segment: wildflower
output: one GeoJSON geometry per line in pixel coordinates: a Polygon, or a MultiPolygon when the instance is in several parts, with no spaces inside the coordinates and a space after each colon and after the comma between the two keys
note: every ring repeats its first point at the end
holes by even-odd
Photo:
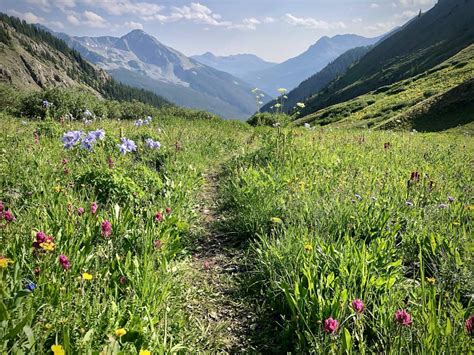
{"type": "Polygon", "coordinates": [[[30,292],[33,292],[37,287],[37,285],[36,284],[32,282],[28,282],[25,286],[25,289],[30,292]]]}
{"type": "Polygon", "coordinates": [[[91,280],[93,279],[93,275],[90,274],[86,272],[82,274],[82,279],[85,280],[91,280]]]}
{"type": "Polygon", "coordinates": [[[62,163],[63,165],[67,165],[68,164],[68,160],[66,159],[62,159],[62,163]]]}
{"type": "Polygon", "coordinates": [[[102,128],[97,130],[88,132],[86,136],[82,138],[81,144],[81,148],[86,149],[90,151],[93,149],[93,145],[98,141],[96,140],[103,140],[105,137],[105,132],[102,128]]]}
{"type": "Polygon", "coordinates": [[[278,103],[274,105],[275,108],[279,108],[282,106],[280,105],[282,104],[278,103]]]}
{"type": "Polygon", "coordinates": [[[147,145],[150,149],[159,149],[161,146],[160,142],[156,141],[150,138],[149,138],[145,140],[145,141],[147,145]]]}
{"type": "Polygon", "coordinates": [[[296,103],[296,106],[299,108],[304,109],[305,108],[305,104],[300,102],[296,103]]]}
{"type": "Polygon", "coordinates": [[[148,350],[141,349],[139,352],[139,355],[151,355],[151,352],[148,350]]]}
{"type": "Polygon", "coordinates": [[[406,206],[411,207],[413,207],[414,203],[413,205],[413,202],[412,202],[408,200],[405,202],[406,206]]]}
{"type": "Polygon", "coordinates": [[[125,276],[121,276],[119,279],[120,284],[124,285],[125,284],[127,280],[125,276]]]}
{"type": "Polygon", "coordinates": [[[395,319],[398,324],[405,326],[410,326],[412,323],[412,319],[410,314],[404,310],[397,310],[395,313],[395,319]]]}
{"type": "Polygon", "coordinates": [[[339,322],[331,317],[330,317],[324,321],[324,331],[330,334],[334,334],[337,330],[339,326],[339,322]]]}
{"type": "Polygon", "coordinates": [[[83,113],[84,116],[87,117],[91,117],[93,116],[92,112],[86,109],[83,113]]]}
{"type": "Polygon", "coordinates": [[[0,256],[0,268],[7,268],[9,264],[13,264],[14,262],[14,261],[10,259],[3,256],[0,256]]]}
{"type": "Polygon", "coordinates": [[[364,310],[365,306],[362,300],[358,299],[354,299],[351,304],[353,309],[358,313],[362,313],[364,310]]]}
{"type": "Polygon", "coordinates": [[[437,206],[441,209],[444,209],[448,207],[448,205],[443,203],[442,203],[437,206]]]}
{"type": "Polygon", "coordinates": [[[107,161],[109,167],[111,170],[114,166],[114,162],[112,158],[113,157],[109,157],[107,161]]]}
{"type": "Polygon", "coordinates": [[[35,276],[39,276],[41,272],[41,268],[40,267],[36,267],[34,270],[34,272],[35,276]]]}
{"type": "Polygon", "coordinates": [[[277,122],[273,124],[273,127],[276,128],[280,126],[280,124],[281,123],[277,122]]]}
{"type": "Polygon", "coordinates": [[[45,251],[53,251],[55,248],[55,244],[52,240],[52,239],[50,236],[51,239],[48,239],[44,242],[39,244],[40,248],[44,250],[45,251]]]}
{"type": "Polygon", "coordinates": [[[284,88],[280,88],[276,90],[281,94],[285,94],[287,91],[288,90],[284,88]]]}
{"type": "Polygon", "coordinates": [[[137,120],[134,122],[134,124],[136,127],[140,127],[140,126],[144,125],[144,121],[141,119],[137,120]]]}
{"type": "Polygon", "coordinates": [[[63,347],[63,346],[56,344],[51,346],[51,350],[53,351],[53,355],[65,355],[65,351],[63,347]]]}
{"type": "Polygon", "coordinates": [[[377,200],[377,198],[373,196],[371,197],[372,201],[376,202],[377,200]]]}
{"type": "Polygon", "coordinates": [[[472,315],[466,320],[465,325],[465,327],[468,334],[468,335],[473,336],[474,336],[474,315],[472,315]]]}
{"type": "Polygon", "coordinates": [[[161,211],[158,211],[155,216],[155,221],[160,222],[163,220],[163,215],[161,211]]]}
{"type": "Polygon", "coordinates": [[[63,134],[62,140],[65,149],[70,149],[78,144],[81,140],[85,133],[82,131],[69,131],[63,134]]]}
{"type": "Polygon", "coordinates": [[[48,108],[49,108],[50,104],[47,100],[43,100],[42,103],[43,107],[48,108]]]}
{"type": "Polygon", "coordinates": [[[69,260],[66,255],[61,254],[59,257],[59,262],[62,267],[66,270],[70,269],[71,265],[69,260]]]}
{"type": "Polygon", "coordinates": [[[156,240],[153,242],[155,249],[161,249],[162,245],[162,244],[161,240],[157,239],[159,240],[156,240]]]}
{"type": "Polygon", "coordinates": [[[436,280],[436,278],[432,277],[428,277],[427,276],[426,281],[431,284],[435,284],[436,280]]]}
{"type": "Polygon", "coordinates": [[[283,96],[284,99],[288,99],[288,96],[286,95],[283,96]]]}
{"type": "Polygon", "coordinates": [[[280,218],[276,217],[272,217],[271,220],[272,223],[277,224],[282,224],[283,222],[280,218]]]}
{"type": "Polygon", "coordinates": [[[171,212],[171,208],[170,207],[166,207],[165,212],[167,213],[165,214],[170,214],[171,212]]]}
{"type": "Polygon", "coordinates": [[[103,237],[108,237],[111,235],[112,231],[112,225],[110,221],[106,220],[105,219],[102,223],[101,228],[101,232],[103,237]]]}
{"type": "Polygon", "coordinates": [[[7,210],[2,213],[4,219],[9,223],[13,222],[15,219],[15,218],[10,210],[7,210]]]}
{"type": "Polygon", "coordinates": [[[136,147],[137,149],[135,142],[126,138],[121,138],[121,144],[118,145],[119,148],[121,153],[124,154],[136,151],[136,147]]]}
{"type": "Polygon", "coordinates": [[[97,203],[95,202],[93,202],[90,207],[90,211],[93,215],[96,214],[98,207],[97,203]]]}
{"type": "Polygon", "coordinates": [[[305,123],[304,126],[305,128],[310,129],[311,127],[309,123],[305,123]]]}
{"type": "Polygon", "coordinates": [[[451,203],[455,201],[455,198],[451,196],[448,196],[448,201],[451,203]]]}
{"type": "Polygon", "coordinates": [[[5,207],[2,200],[1,202],[0,200],[0,213],[2,213],[4,211],[5,207]]]}
{"type": "Polygon", "coordinates": [[[121,337],[125,335],[127,332],[124,328],[120,328],[116,330],[115,333],[117,337],[121,337]]]}
{"type": "Polygon", "coordinates": [[[80,217],[85,211],[84,208],[80,207],[77,209],[77,213],[80,217]]]}
{"type": "Polygon", "coordinates": [[[313,250],[313,246],[310,244],[305,244],[304,247],[305,250],[308,251],[308,252],[313,250]]]}

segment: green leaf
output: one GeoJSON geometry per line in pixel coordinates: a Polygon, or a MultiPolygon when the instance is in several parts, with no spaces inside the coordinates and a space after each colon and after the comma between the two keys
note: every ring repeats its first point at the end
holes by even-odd
{"type": "Polygon", "coordinates": [[[344,326],[343,331],[343,335],[342,340],[343,350],[344,350],[348,353],[350,353],[352,347],[351,340],[352,342],[352,338],[350,333],[344,326]]]}

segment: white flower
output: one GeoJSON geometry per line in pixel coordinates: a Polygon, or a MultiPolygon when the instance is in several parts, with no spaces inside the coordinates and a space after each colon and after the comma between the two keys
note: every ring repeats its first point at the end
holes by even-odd
{"type": "Polygon", "coordinates": [[[311,127],[309,123],[305,123],[304,126],[305,128],[310,129],[311,127]]]}
{"type": "Polygon", "coordinates": [[[285,94],[287,91],[288,90],[284,88],[280,88],[276,90],[281,94],[285,94]]]}
{"type": "Polygon", "coordinates": [[[305,109],[305,104],[303,103],[299,102],[295,105],[298,107],[303,109],[304,107],[305,109]]]}

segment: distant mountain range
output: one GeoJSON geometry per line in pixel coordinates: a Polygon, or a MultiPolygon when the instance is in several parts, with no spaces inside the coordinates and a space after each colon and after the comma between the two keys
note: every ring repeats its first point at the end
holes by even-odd
{"type": "Polygon", "coordinates": [[[212,68],[184,55],[176,50],[161,43],[155,38],[141,30],[134,30],[120,38],[107,36],[103,37],[75,37],[62,33],[53,33],[58,37],[64,40],[71,47],[77,50],[88,60],[104,69],[116,79],[126,84],[152,91],[174,103],[186,107],[206,110],[227,118],[243,119],[255,112],[255,99],[251,91],[252,87],[244,81],[224,72],[212,68]]]}
{"type": "Polygon", "coordinates": [[[277,88],[285,88],[289,90],[293,89],[304,80],[320,71],[332,61],[348,50],[356,47],[367,46],[371,45],[379,41],[380,37],[372,38],[366,38],[361,36],[349,34],[331,37],[323,37],[301,54],[282,63],[260,70],[252,70],[250,67],[248,72],[240,77],[246,81],[273,96],[277,96],[277,88]]]}
{"type": "Polygon", "coordinates": [[[55,37],[50,33],[16,18],[0,13],[0,81],[20,90],[32,90],[56,87],[78,88],[109,99],[130,101],[135,100],[150,104],[157,107],[171,104],[166,100],[151,92],[125,85],[116,81],[103,70],[97,68],[84,59],[78,52],[68,47],[65,42],[55,37]]]}
{"type": "Polygon", "coordinates": [[[207,52],[201,55],[190,56],[201,63],[221,71],[227,72],[241,79],[248,76],[248,72],[266,70],[278,64],[276,63],[268,62],[252,54],[240,54],[225,56],[216,56],[210,52],[207,52]]]}

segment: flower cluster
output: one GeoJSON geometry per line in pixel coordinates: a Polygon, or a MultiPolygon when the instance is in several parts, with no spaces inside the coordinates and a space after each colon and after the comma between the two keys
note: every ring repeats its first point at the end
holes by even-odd
{"type": "Polygon", "coordinates": [[[125,138],[121,138],[121,144],[118,145],[119,148],[121,153],[124,154],[136,151],[137,147],[134,141],[131,140],[124,137],[125,138]]]}
{"type": "Polygon", "coordinates": [[[7,210],[4,205],[2,201],[0,201],[0,221],[4,220],[3,219],[8,223],[14,222],[15,218],[12,213],[11,210],[7,210]]]}
{"type": "Polygon", "coordinates": [[[54,238],[52,236],[48,236],[42,231],[40,231],[36,233],[36,238],[32,245],[35,249],[44,251],[49,252],[49,251],[53,251],[55,248],[54,238]]]}
{"type": "Polygon", "coordinates": [[[81,148],[91,151],[95,143],[99,140],[103,140],[105,137],[105,132],[102,128],[97,130],[86,133],[82,131],[68,131],[63,135],[62,140],[65,149],[70,149],[79,144],[81,148]]]}
{"type": "Polygon", "coordinates": [[[144,125],[146,125],[150,123],[151,123],[152,119],[152,117],[150,116],[146,116],[148,117],[144,120],[140,119],[135,121],[134,124],[136,127],[140,127],[144,125]]]}
{"type": "Polygon", "coordinates": [[[145,140],[145,141],[147,145],[150,149],[160,149],[161,145],[161,143],[150,138],[149,138],[145,140]]]}

